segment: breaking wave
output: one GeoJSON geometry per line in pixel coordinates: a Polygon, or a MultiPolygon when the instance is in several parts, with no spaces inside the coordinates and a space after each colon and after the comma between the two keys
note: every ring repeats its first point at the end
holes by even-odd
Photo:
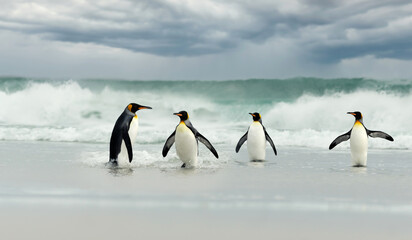
{"type": "Polygon", "coordinates": [[[135,102],[153,107],[153,110],[143,110],[138,112],[140,124],[140,133],[137,140],[140,144],[153,144],[162,143],[169,135],[178,122],[173,112],[187,109],[196,128],[216,144],[235,144],[246,130],[251,121],[250,112],[261,112],[264,124],[278,145],[313,147],[325,147],[338,135],[349,130],[353,123],[353,116],[345,115],[347,111],[361,111],[364,116],[364,123],[370,130],[381,130],[390,134],[395,138],[395,142],[390,144],[383,140],[377,139],[369,142],[372,148],[389,148],[412,149],[412,112],[409,108],[412,104],[412,80],[384,81],[358,78],[354,79],[333,79],[299,78],[280,80],[268,80],[260,79],[225,81],[133,81],[111,80],[51,80],[2,77],[0,81],[0,140],[27,141],[99,142],[104,143],[109,141],[114,122],[128,103],[135,102]]]}

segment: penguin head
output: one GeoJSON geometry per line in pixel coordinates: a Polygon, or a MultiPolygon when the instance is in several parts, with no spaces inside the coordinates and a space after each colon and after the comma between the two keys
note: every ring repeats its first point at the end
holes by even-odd
{"type": "Polygon", "coordinates": [[[350,114],[354,116],[356,120],[362,121],[363,117],[361,113],[362,112],[356,111],[354,112],[347,112],[347,114],[350,114]]]}
{"type": "Polygon", "coordinates": [[[152,109],[152,108],[148,106],[144,106],[134,103],[130,103],[127,107],[127,108],[130,112],[134,113],[139,110],[144,109],[152,109]]]}
{"type": "Polygon", "coordinates": [[[260,113],[256,112],[254,113],[250,113],[248,114],[252,115],[254,121],[261,121],[261,117],[260,113]]]}
{"type": "Polygon", "coordinates": [[[187,112],[185,111],[181,111],[177,113],[172,113],[175,115],[179,116],[181,121],[185,121],[190,118],[189,117],[189,116],[187,112]]]}

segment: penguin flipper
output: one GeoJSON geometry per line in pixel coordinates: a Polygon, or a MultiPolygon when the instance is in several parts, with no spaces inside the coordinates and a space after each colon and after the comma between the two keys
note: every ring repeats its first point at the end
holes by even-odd
{"type": "Polygon", "coordinates": [[[237,144],[236,149],[235,148],[236,153],[238,153],[240,149],[243,144],[247,139],[248,131],[240,138],[240,139],[237,144]]]}
{"type": "Polygon", "coordinates": [[[350,137],[352,129],[350,131],[337,137],[330,145],[329,148],[329,150],[333,149],[334,147],[344,141],[346,141],[350,139],[350,137]]]}
{"type": "Polygon", "coordinates": [[[130,137],[127,131],[125,131],[123,135],[123,139],[128,152],[129,162],[130,163],[132,162],[133,156],[132,146],[130,137]]]}
{"type": "Polygon", "coordinates": [[[210,142],[194,128],[194,127],[189,120],[186,120],[185,123],[187,127],[191,130],[194,135],[196,139],[203,143],[214,155],[217,159],[218,158],[218,154],[217,152],[210,142]]]}
{"type": "Polygon", "coordinates": [[[262,128],[264,128],[265,136],[266,140],[270,143],[271,146],[274,151],[275,155],[277,155],[277,151],[273,142],[271,138],[264,127],[262,128]]]}
{"type": "Polygon", "coordinates": [[[390,141],[394,141],[394,139],[388,134],[381,131],[374,131],[366,129],[368,136],[375,138],[382,138],[390,141]]]}
{"type": "Polygon", "coordinates": [[[167,154],[170,149],[174,143],[175,141],[175,135],[176,131],[174,131],[168,138],[165,143],[162,153],[163,157],[166,157],[167,154]]]}
{"type": "Polygon", "coordinates": [[[202,135],[198,132],[197,133],[196,138],[202,143],[213,153],[216,158],[219,158],[218,155],[217,151],[215,149],[209,141],[202,135]]]}

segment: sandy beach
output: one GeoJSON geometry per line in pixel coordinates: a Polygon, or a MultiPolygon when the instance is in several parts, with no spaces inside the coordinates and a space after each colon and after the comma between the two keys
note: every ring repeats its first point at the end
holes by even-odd
{"type": "Polygon", "coordinates": [[[135,237],[139,236],[148,239],[178,239],[190,236],[199,239],[219,238],[244,239],[256,238],[263,239],[317,239],[321,238],[344,239],[352,238],[375,239],[408,239],[412,232],[409,227],[412,216],[412,192],[410,188],[412,165],[410,158],[411,152],[404,150],[371,150],[369,156],[369,166],[365,168],[350,168],[350,155],[347,150],[335,151],[293,147],[282,149],[276,158],[268,149],[268,161],[261,163],[249,162],[246,151],[242,150],[237,154],[228,146],[223,145],[217,146],[221,153],[221,158],[217,160],[212,158],[205,148],[201,148],[202,165],[195,169],[181,169],[179,160],[174,156],[164,159],[158,154],[160,145],[144,145],[145,151],[135,150],[135,159],[130,169],[110,169],[105,166],[108,147],[104,144],[33,142],[4,142],[0,145],[2,161],[0,171],[0,208],[2,213],[0,219],[3,229],[0,235],[2,239],[42,239],[46,238],[73,239],[105,239],[135,237]]]}

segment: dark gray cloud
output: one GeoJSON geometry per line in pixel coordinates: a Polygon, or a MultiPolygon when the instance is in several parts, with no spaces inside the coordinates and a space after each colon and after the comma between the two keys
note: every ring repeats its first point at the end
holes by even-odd
{"type": "Polygon", "coordinates": [[[26,1],[4,1],[0,13],[0,28],[39,36],[43,38],[59,41],[79,43],[89,43],[162,56],[194,56],[224,52],[230,49],[235,49],[243,43],[262,44],[270,39],[276,45],[276,39],[287,39],[301,50],[303,56],[322,62],[336,62],[343,59],[371,55],[381,58],[412,59],[412,30],[412,4],[408,1],[393,0],[389,1],[359,0],[338,1],[320,0],[271,1],[267,0],[250,1],[242,0],[234,1],[212,0],[195,1],[181,0],[144,0],[136,1],[128,0],[114,1],[110,0],[92,1],[54,1],[48,0],[26,1]]]}
{"type": "Polygon", "coordinates": [[[360,57],[361,56],[372,55],[378,58],[412,59],[412,43],[410,40],[412,36],[412,31],[408,30],[412,28],[412,20],[411,16],[412,10],[412,4],[404,1],[382,1],[359,4],[352,4],[340,9],[341,17],[335,21],[332,21],[324,26],[319,26],[314,29],[309,29],[312,33],[312,41],[308,46],[308,50],[312,57],[322,62],[336,62],[343,59],[360,57]],[[346,10],[354,8],[354,11],[346,10]]]}

